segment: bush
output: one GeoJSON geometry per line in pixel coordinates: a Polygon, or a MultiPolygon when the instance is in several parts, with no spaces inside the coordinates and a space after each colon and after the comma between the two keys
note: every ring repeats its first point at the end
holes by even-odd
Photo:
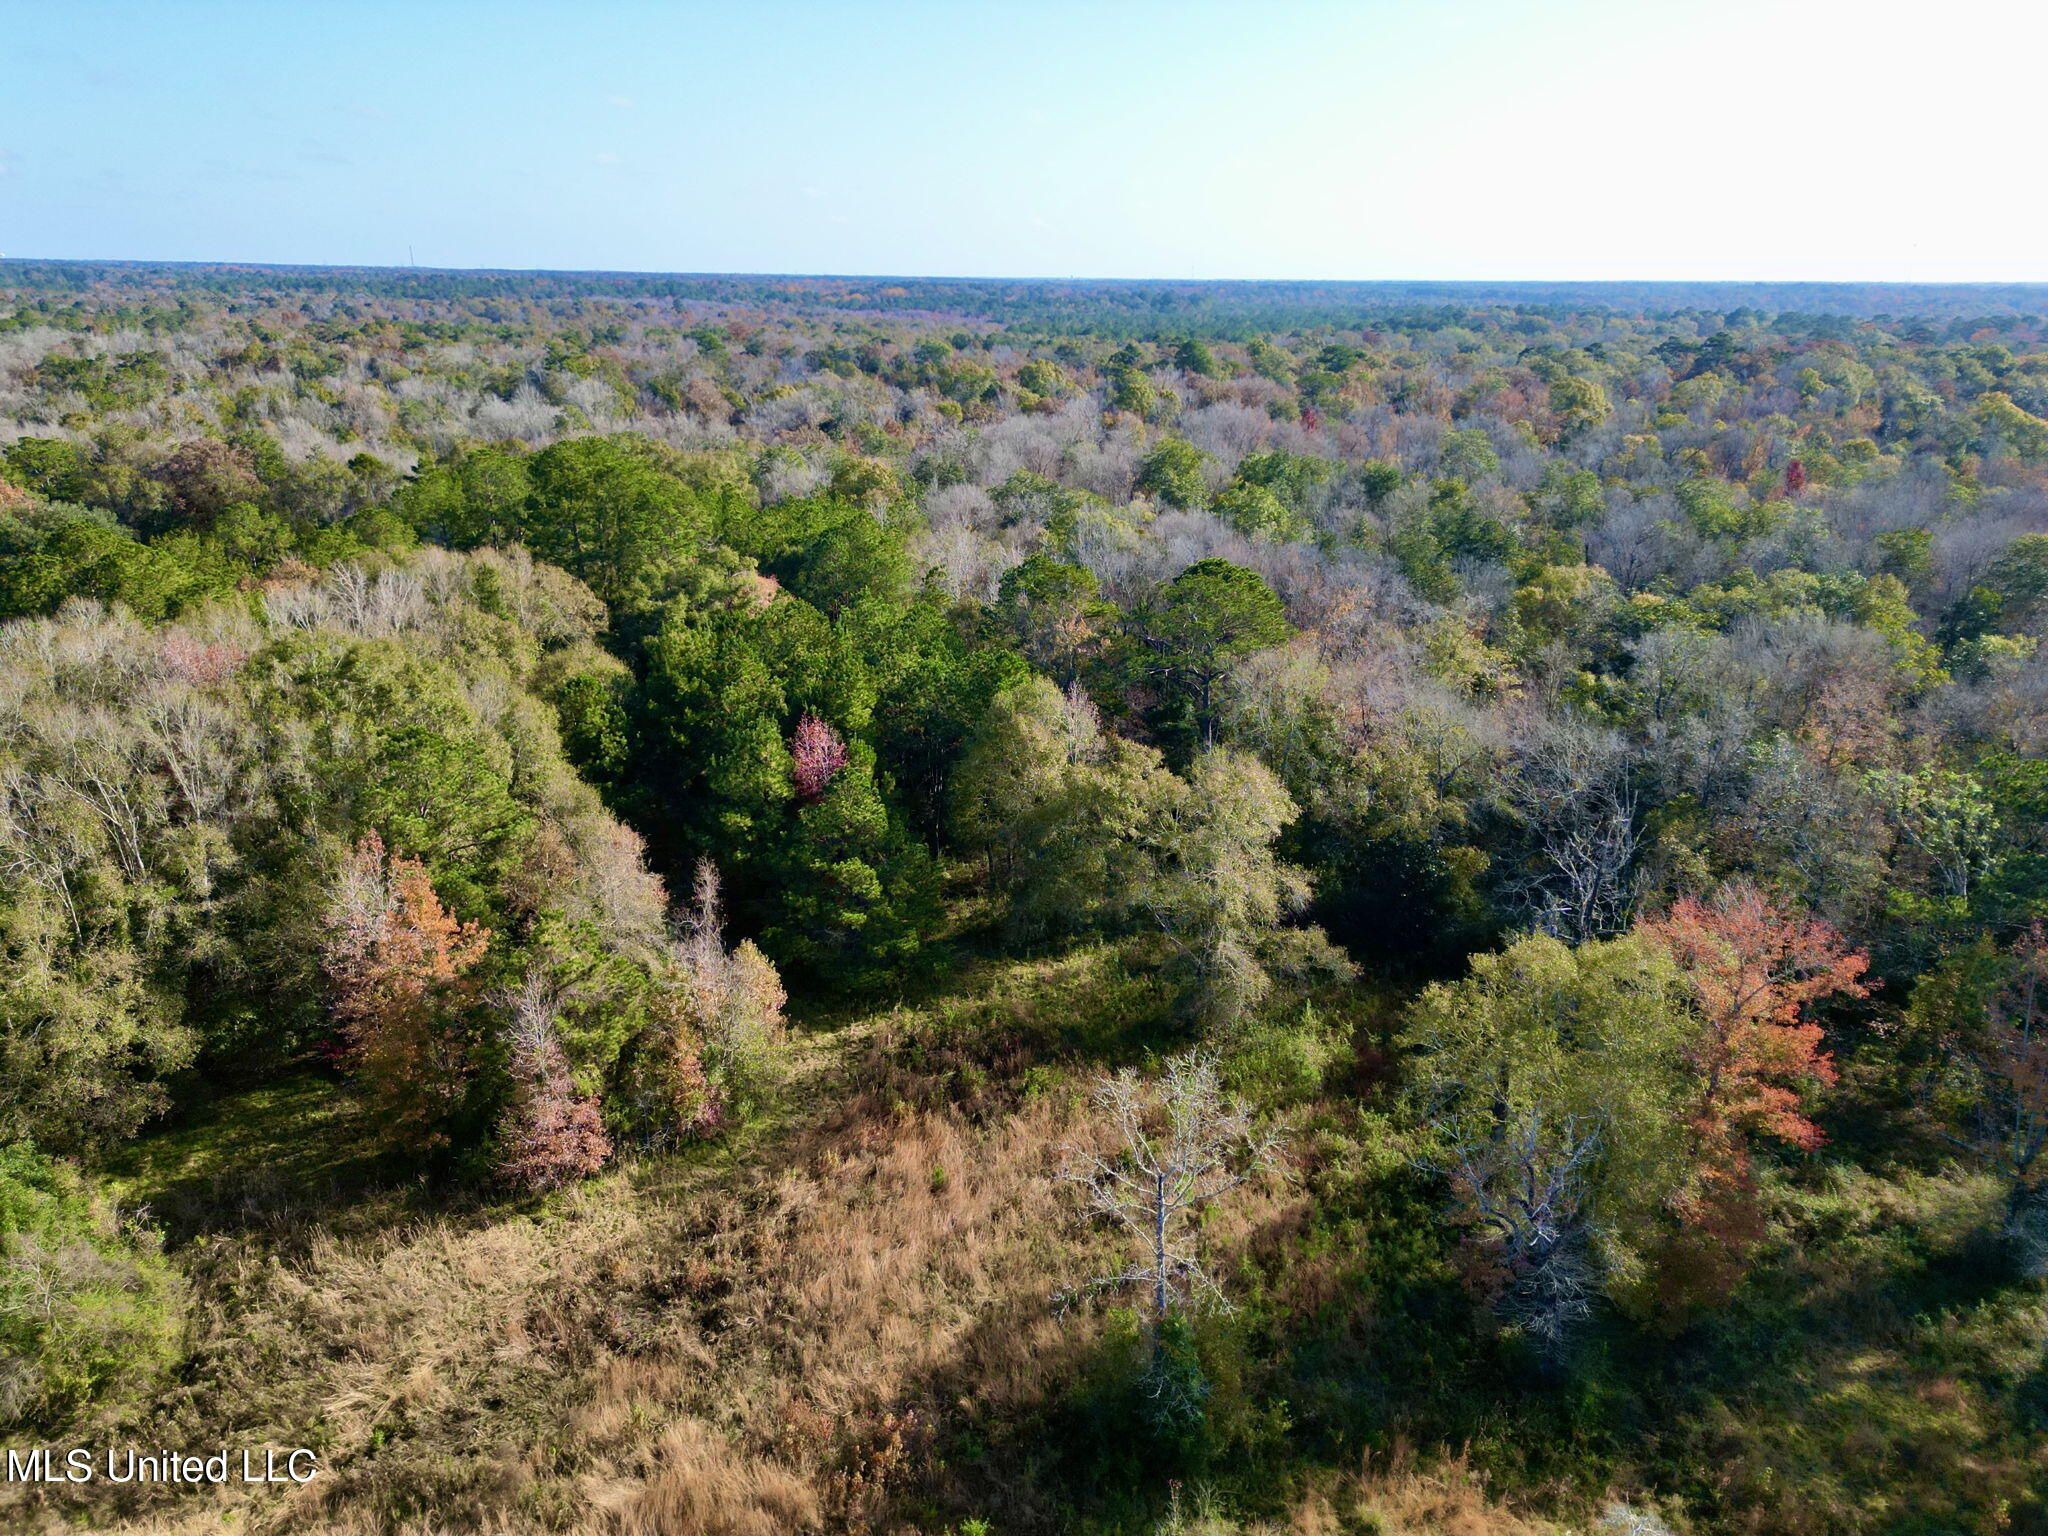
{"type": "Polygon", "coordinates": [[[160,1253],[155,1233],[135,1218],[124,1218],[68,1164],[57,1161],[24,1142],[0,1148],[0,1426],[56,1424],[95,1402],[137,1389],[167,1368],[176,1353],[182,1300],[175,1276],[160,1253]]]}

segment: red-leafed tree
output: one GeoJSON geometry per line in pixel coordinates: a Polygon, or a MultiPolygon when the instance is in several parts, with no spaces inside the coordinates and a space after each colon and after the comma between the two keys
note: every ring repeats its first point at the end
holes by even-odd
{"type": "Polygon", "coordinates": [[[1808,482],[1808,474],[1802,461],[1795,458],[1788,463],[1784,478],[1785,493],[1789,496],[1796,496],[1804,489],[1808,482]]]}
{"type": "Polygon", "coordinates": [[[498,1169],[505,1181],[527,1192],[540,1193],[598,1172],[612,1152],[612,1143],[604,1130],[596,1097],[577,1089],[557,1034],[558,1000],[543,975],[531,971],[522,983],[502,996],[509,1015],[510,1071],[514,1087],[498,1129],[498,1169]]]}
{"type": "Polygon", "coordinates": [[[847,765],[847,754],[843,741],[830,725],[811,714],[805,713],[800,720],[791,742],[794,787],[798,798],[808,803],[821,799],[834,778],[847,765]]]}
{"type": "Polygon", "coordinates": [[[1692,1180],[1673,1202],[1683,1233],[1667,1256],[1667,1300],[1724,1289],[1739,1274],[1743,1258],[1761,1232],[1750,1149],[1756,1137],[1769,1137],[1806,1150],[1820,1146],[1824,1134],[1805,1112],[1804,1095],[1814,1087],[1832,1084],[1838,1074],[1808,1008],[1829,997],[1865,997],[1868,960],[1827,923],[1786,913],[1747,883],[1727,887],[1710,902],[1682,897],[1665,916],[1641,923],[1638,931],[1668,952],[1682,973],[1696,1022],[1686,1055],[1693,1087],[1688,1111],[1695,1156],[1692,1180]]]}
{"type": "Polygon", "coordinates": [[[451,1025],[451,1016],[471,1000],[464,978],[485,953],[490,933],[475,923],[461,923],[444,908],[421,861],[390,853],[374,831],[360,840],[345,861],[327,910],[328,938],[322,964],[334,988],[333,1012],[343,1029],[347,1058],[373,1102],[386,1137],[395,1145],[414,1152],[429,1151],[446,1140],[442,1122],[459,1101],[468,1066],[460,1035],[451,1025]]]}

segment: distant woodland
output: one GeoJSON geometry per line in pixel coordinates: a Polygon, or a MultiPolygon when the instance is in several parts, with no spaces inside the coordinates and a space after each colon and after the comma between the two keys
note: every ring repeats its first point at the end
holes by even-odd
{"type": "Polygon", "coordinates": [[[305,1487],[0,1486],[0,1524],[26,1531],[846,1533],[880,1536],[2048,1533],[2048,288],[1876,285],[1113,283],[0,263],[0,1444],[312,1447],[324,1474],[305,1487]]]}

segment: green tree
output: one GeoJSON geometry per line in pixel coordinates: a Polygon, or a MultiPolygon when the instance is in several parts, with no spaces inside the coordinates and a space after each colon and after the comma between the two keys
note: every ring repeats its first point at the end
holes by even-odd
{"type": "Polygon", "coordinates": [[[1182,1007],[1210,1030],[1227,1030],[1242,1024],[1262,1003],[1272,988],[1272,972],[1342,974],[1349,968],[1318,929],[1288,926],[1307,906],[1312,887],[1306,873],[1277,856],[1277,842],[1298,811],[1277,778],[1252,755],[1229,748],[1213,748],[1196,757],[1185,779],[1160,778],[1140,835],[1148,857],[1130,899],[1169,945],[1168,975],[1178,986],[1182,1007]]]}
{"type": "Polygon", "coordinates": [[[537,556],[562,566],[586,582],[616,612],[636,612],[673,591],[685,567],[701,555],[713,521],[710,514],[666,468],[653,444],[643,439],[588,437],[559,442],[530,460],[531,492],[517,531],[537,556]]]}
{"type": "Polygon", "coordinates": [[[1612,414],[1612,407],[1604,390],[1596,382],[1582,377],[1568,376],[1553,380],[1550,385],[1550,405],[1562,437],[1569,439],[1578,437],[1604,421],[1612,414]]]}
{"type": "Polygon", "coordinates": [[[1209,457],[1184,439],[1176,436],[1165,436],[1142,461],[1136,483],[1137,489],[1154,497],[1165,505],[1183,509],[1197,507],[1207,502],[1208,494],[1204,469],[1209,457]]]}
{"type": "Polygon", "coordinates": [[[1146,375],[1136,367],[1127,365],[1112,365],[1108,370],[1107,403],[1109,410],[1127,413],[1143,419],[1150,419],[1158,407],[1157,395],[1146,375]]]}
{"type": "Polygon", "coordinates": [[[858,988],[871,987],[929,958],[926,944],[942,913],[937,873],[925,849],[890,811],[875,786],[873,750],[858,742],[849,745],[849,759],[817,802],[802,806],[785,828],[771,865],[778,893],[762,938],[770,953],[813,979],[858,988]]]}
{"type": "Polygon", "coordinates": [[[1159,693],[1158,715],[1163,729],[1183,740],[1206,747],[1215,745],[1218,685],[1232,666],[1249,654],[1284,643],[1292,633],[1279,598],[1259,573],[1214,557],[1189,566],[1131,618],[1129,626],[1139,672],[1159,693]]]}
{"type": "Polygon", "coordinates": [[[1475,955],[1464,980],[1430,985],[1411,1009],[1401,1039],[1410,1052],[1410,1099],[1430,1138],[1429,1164],[1444,1173],[1472,1222],[1471,1252],[1477,1274],[1502,1315],[1549,1355],[1560,1351],[1600,1291],[1618,1292],[1640,1280],[1666,1204],[1688,1177],[1683,1054],[1690,1033],[1675,964],[1662,948],[1631,936],[1573,947],[1538,934],[1519,940],[1500,953],[1475,955]]]}
{"type": "Polygon", "coordinates": [[[1064,684],[1074,682],[1099,649],[1106,625],[1115,617],[1116,609],[1099,598],[1100,581],[1090,570],[1039,553],[1006,572],[998,586],[997,611],[1029,661],[1064,684]]]}
{"type": "Polygon", "coordinates": [[[1088,699],[1074,688],[1064,694],[1042,677],[1016,681],[996,696],[963,755],[952,785],[954,831],[964,849],[982,858],[993,886],[1008,898],[1007,923],[1016,936],[1113,928],[1125,920],[1148,862],[1143,835],[1155,808],[1172,790],[1172,779],[1156,752],[1107,734],[1088,699]]]}
{"type": "Polygon", "coordinates": [[[427,467],[394,494],[394,506],[420,532],[460,549],[525,540],[528,528],[527,502],[532,490],[530,456],[513,449],[490,447],[469,450],[427,467]]]}
{"type": "Polygon", "coordinates": [[[1175,350],[1175,365],[1184,371],[1203,377],[1221,377],[1224,370],[1209,347],[1199,339],[1191,338],[1178,344],[1175,350]]]}
{"type": "Polygon", "coordinates": [[[1247,537],[1265,538],[1277,542],[1289,542],[1303,537],[1309,531],[1305,519],[1291,509],[1270,489],[1263,485],[1235,483],[1218,496],[1213,511],[1247,537]]]}

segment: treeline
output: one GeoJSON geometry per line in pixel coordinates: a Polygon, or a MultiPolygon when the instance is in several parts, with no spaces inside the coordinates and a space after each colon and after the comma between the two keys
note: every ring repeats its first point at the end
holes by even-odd
{"type": "Polygon", "coordinates": [[[864,277],[514,271],[16,259],[0,262],[6,286],[30,291],[147,290],[255,297],[348,293],[391,299],[470,300],[499,297],[687,301],[814,310],[943,316],[1088,334],[1156,335],[1174,330],[1238,337],[1301,326],[1354,327],[1383,312],[1432,308],[1464,311],[1491,308],[1652,313],[1704,312],[1851,317],[2014,318],[2042,314],[2048,286],[2022,283],[1643,282],[978,279],[876,275],[864,277]]]}

